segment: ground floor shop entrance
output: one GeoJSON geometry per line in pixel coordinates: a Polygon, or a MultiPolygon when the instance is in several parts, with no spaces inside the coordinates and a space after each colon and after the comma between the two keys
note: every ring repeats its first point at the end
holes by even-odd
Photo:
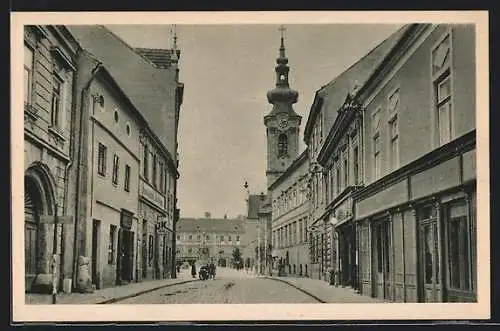
{"type": "Polygon", "coordinates": [[[389,219],[382,219],[373,222],[372,240],[373,244],[372,248],[373,272],[373,287],[372,285],[373,296],[380,299],[392,299],[392,263],[391,259],[392,245],[392,237],[391,224],[389,219]]]}
{"type": "Polygon", "coordinates": [[[116,281],[117,285],[126,284],[132,282],[133,278],[134,254],[135,233],[131,231],[133,218],[133,214],[122,209],[120,223],[121,227],[118,232],[117,255],[117,270],[116,281]]]}

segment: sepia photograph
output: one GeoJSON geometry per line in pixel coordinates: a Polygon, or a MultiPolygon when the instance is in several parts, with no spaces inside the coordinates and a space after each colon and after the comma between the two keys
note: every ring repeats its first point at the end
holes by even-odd
{"type": "Polygon", "coordinates": [[[486,12],[408,13],[324,13],[315,13],[212,13],[100,13],[18,13],[12,17],[12,87],[13,174],[12,249],[14,320],[69,321],[348,319],[475,319],[489,317],[488,58],[488,17],[486,12]]]}

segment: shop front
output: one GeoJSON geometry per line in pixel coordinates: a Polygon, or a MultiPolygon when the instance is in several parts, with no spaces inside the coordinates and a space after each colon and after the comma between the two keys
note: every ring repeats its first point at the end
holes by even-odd
{"type": "Polygon", "coordinates": [[[473,302],[477,301],[476,238],[476,193],[475,140],[470,136],[465,136],[451,144],[433,152],[392,174],[360,192],[355,198],[355,217],[358,237],[360,290],[364,294],[389,301],[402,302],[473,302]]]}
{"type": "Polygon", "coordinates": [[[166,212],[166,197],[145,181],[141,180],[139,188],[139,207],[142,225],[141,237],[140,272],[139,280],[162,279],[170,275],[171,271],[171,267],[167,267],[172,259],[172,223],[171,219],[166,212]]]}

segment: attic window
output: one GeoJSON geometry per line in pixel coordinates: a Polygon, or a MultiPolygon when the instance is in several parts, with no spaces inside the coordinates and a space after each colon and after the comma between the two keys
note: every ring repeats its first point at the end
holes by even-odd
{"type": "Polygon", "coordinates": [[[98,103],[101,109],[104,110],[105,100],[104,101],[104,96],[100,95],[99,95],[98,99],[98,103]]]}
{"type": "Polygon", "coordinates": [[[127,122],[126,128],[126,132],[129,137],[131,133],[131,129],[129,124],[127,122]]]}
{"type": "Polygon", "coordinates": [[[118,111],[116,110],[115,109],[114,115],[114,119],[116,123],[118,123],[119,117],[118,111]]]}

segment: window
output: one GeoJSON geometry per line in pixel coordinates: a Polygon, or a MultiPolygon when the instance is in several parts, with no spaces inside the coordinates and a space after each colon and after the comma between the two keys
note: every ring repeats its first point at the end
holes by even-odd
{"type": "Polygon", "coordinates": [[[374,178],[375,180],[380,178],[381,174],[381,165],[380,144],[380,137],[378,134],[373,138],[374,158],[374,178]]]}
{"type": "Polygon", "coordinates": [[[149,153],[148,146],[146,145],[144,145],[143,166],[143,175],[146,180],[150,179],[149,178],[149,153]]]}
{"type": "Polygon", "coordinates": [[[300,243],[303,242],[303,220],[299,220],[299,225],[298,223],[299,230],[298,228],[299,232],[299,241],[300,243]]]}
{"type": "Polygon", "coordinates": [[[220,237],[220,242],[224,242],[224,237],[222,234],[220,237]]]}
{"type": "Polygon", "coordinates": [[[344,159],[344,188],[348,187],[349,185],[349,173],[347,156],[345,156],[344,159]]]}
{"type": "Polygon", "coordinates": [[[178,236],[176,237],[179,242],[180,239],[180,235],[176,235],[178,236]]]}
{"type": "Polygon", "coordinates": [[[451,38],[450,34],[447,34],[442,37],[440,42],[433,48],[431,53],[432,63],[432,73],[434,90],[435,108],[435,118],[437,118],[436,128],[438,137],[436,138],[440,145],[448,143],[452,138],[453,128],[452,115],[452,105],[451,98],[452,94],[451,85],[451,38]]]}
{"type": "Polygon", "coordinates": [[[240,241],[240,237],[238,234],[236,237],[236,241],[240,241]]]}
{"type": "Polygon", "coordinates": [[[62,90],[62,81],[58,78],[54,76],[53,79],[52,93],[51,106],[51,126],[58,128],[61,126],[61,108],[62,102],[61,104],[62,90]]]}
{"type": "Polygon", "coordinates": [[[359,183],[359,155],[358,146],[355,146],[353,150],[353,169],[354,181],[354,185],[358,185],[359,183]]]}
{"type": "Polygon", "coordinates": [[[448,245],[449,260],[448,264],[449,285],[451,289],[470,291],[473,289],[473,284],[471,272],[472,268],[471,239],[467,208],[466,203],[461,203],[450,206],[447,211],[448,245]]]}
{"type": "Polygon", "coordinates": [[[32,49],[26,45],[24,45],[24,104],[31,104],[31,100],[33,80],[34,55],[34,53],[32,49]]]}
{"type": "Polygon", "coordinates": [[[119,117],[118,111],[116,109],[114,112],[114,119],[116,123],[118,123],[119,117]]]}
{"type": "Polygon", "coordinates": [[[188,240],[192,240],[193,238],[192,234],[191,236],[190,234],[188,237],[188,240]]]}
{"type": "Polygon", "coordinates": [[[279,135],[278,140],[278,157],[287,157],[288,141],[287,135],[282,133],[282,134],[279,135]]]}
{"type": "Polygon", "coordinates": [[[110,225],[109,239],[108,250],[108,264],[110,264],[110,265],[115,263],[115,252],[116,230],[116,226],[114,225],[110,225]]]}
{"type": "Polygon", "coordinates": [[[336,173],[336,193],[339,194],[341,190],[341,183],[340,168],[341,167],[337,166],[336,173]]]}
{"type": "Polygon", "coordinates": [[[232,240],[232,238],[230,234],[228,237],[228,241],[231,242],[232,240]]]}
{"type": "Polygon", "coordinates": [[[129,192],[130,188],[130,167],[129,165],[125,165],[125,172],[124,189],[125,191],[129,192]]]}
{"type": "Polygon", "coordinates": [[[192,248],[188,248],[188,254],[192,254],[192,248]]]}
{"type": "Polygon", "coordinates": [[[158,169],[159,167],[159,179],[160,191],[161,193],[165,193],[165,182],[164,177],[165,177],[163,161],[162,163],[160,160],[159,164],[158,169]]]}
{"type": "Polygon", "coordinates": [[[155,188],[157,187],[157,155],[155,154],[153,154],[152,167],[152,183],[155,188]]]}
{"type": "Polygon", "coordinates": [[[201,241],[201,235],[197,235],[197,241],[201,241]]]}
{"type": "Polygon", "coordinates": [[[208,240],[206,241],[210,240],[210,236],[208,235],[206,235],[205,240],[208,240]]]}
{"type": "Polygon", "coordinates": [[[112,180],[113,184],[118,184],[119,166],[119,156],[115,154],[113,160],[113,167],[112,180]]]}
{"type": "Polygon", "coordinates": [[[389,124],[390,128],[390,132],[391,152],[391,165],[392,169],[395,169],[399,167],[399,135],[398,120],[397,116],[393,118],[389,124]]]}
{"type": "Polygon", "coordinates": [[[107,147],[100,143],[99,142],[98,151],[98,174],[105,176],[106,174],[106,166],[107,160],[106,162],[107,154],[107,147]]]}
{"type": "Polygon", "coordinates": [[[437,110],[438,125],[439,143],[441,145],[448,143],[452,138],[452,114],[451,91],[451,80],[449,75],[443,79],[435,83],[437,87],[436,90],[437,96],[436,100],[437,102],[436,106],[437,110]]]}

